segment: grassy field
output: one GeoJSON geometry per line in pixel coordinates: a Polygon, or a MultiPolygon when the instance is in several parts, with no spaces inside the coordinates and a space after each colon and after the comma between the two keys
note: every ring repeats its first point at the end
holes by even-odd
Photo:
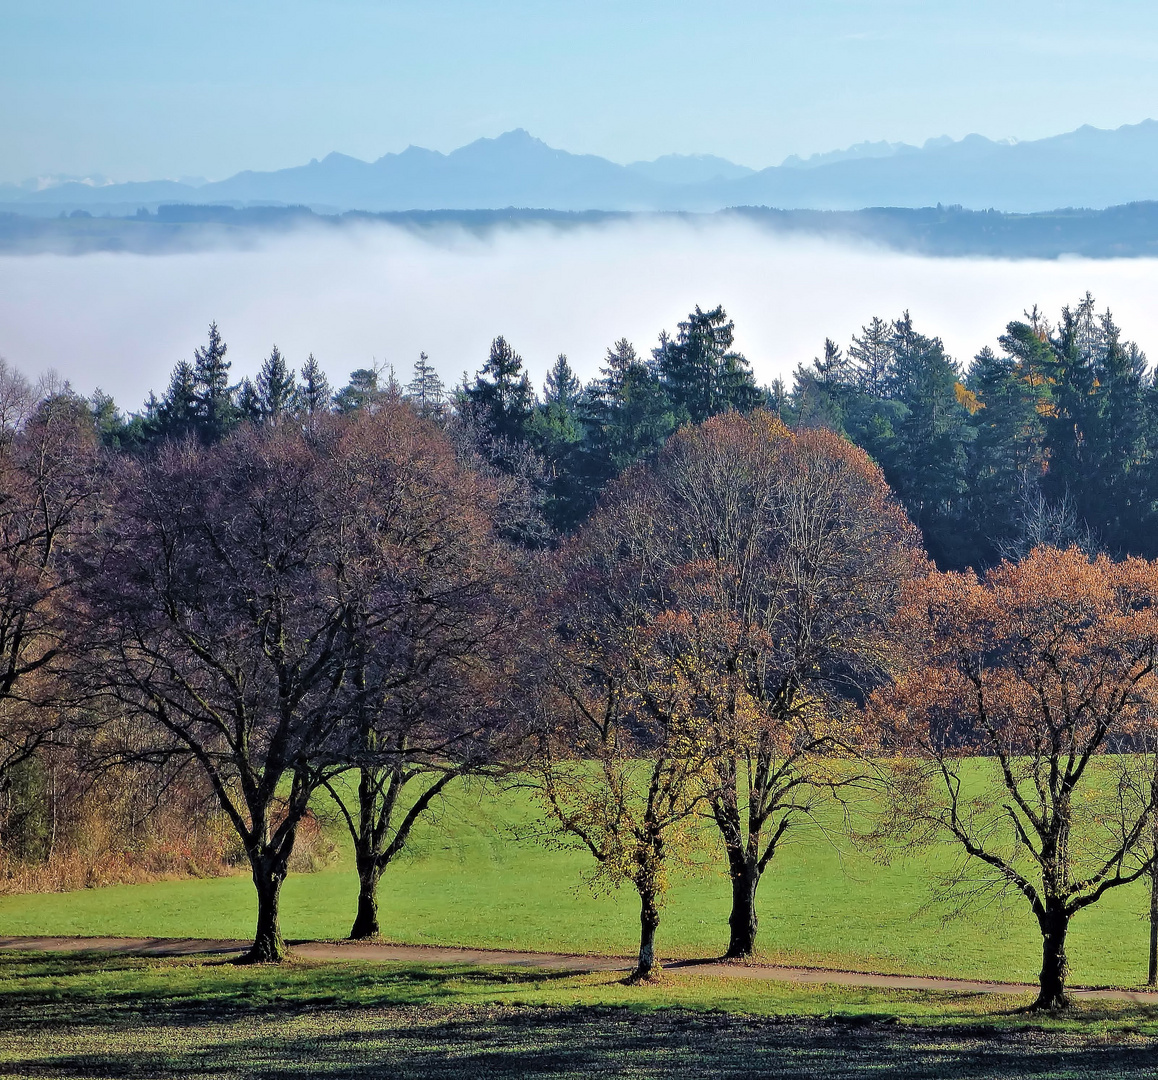
{"type": "MultiPolygon", "coordinates": [[[[528,834],[533,810],[525,795],[458,792],[435,823],[420,829],[408,856],[387,871],[380,888],[383,937],[402,942],[630,954],[637,944],[638,913],[632,891],[594,897],[583,882],[591,861],[582,851],[550,849],[528,834]]],[[[984,908],[943,924],[945,909],[930,905],[929,883],[947,857],[881,866],[855,851],[839,851],[819,835],[802,833],[777,855],[760,888],[760,954],[767,960],[878,971],[1033,981],[1040,962],[1040,939],[1025,904],[984,908]]],[[[0,896],[0,935],[50,934],[245,937],[252,933],[255,906],[251,881],[243,875],[220,879],[172,881],[61,894],[0,896]]],[[[1146,898],[1141,887],[1116,890],[1074,920],[1070,952],[1074,983],[1132,986],[1145,978],[1146,898]]],[[[726,942],[728,883],[718,870],[673,886],[658,937],[662,956],[717,956],[726,942]]],[[[291,877],[284,890],[283,930],[290,939],[344,937],[353,918],[356,880],[343,859],[332,870],[291,877]]]]}
{"type": "Polygon", "coordinates": [[[226,963],[77,956],[53,957],[0,955],[0,1077],[240,1077],[292,1076],[433,1078],[476,1077],[698,1076],[889,1077],[1154,1077],[1158,1010],[1110,1003],[1082,1004],[1060,1019],[1025,1015],[1024,1000],[989,996],[804,987],[668,973],[657,986],[628,987],[606,975],[581,977],[496,969],[383,965],[290,963],[279,968],[239,968],[226,963]]]}

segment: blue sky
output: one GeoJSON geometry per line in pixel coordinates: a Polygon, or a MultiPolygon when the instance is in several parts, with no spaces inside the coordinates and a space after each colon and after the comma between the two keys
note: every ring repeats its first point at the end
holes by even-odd
{"type": "Polygon", "coordinates": [[[628,161],[673,152],[712,152],[758,167],[868,139],[917,142],[939,134],[1040,137],[1088,123],[1108,128],[1158,115],[1158,4],[1119,0],[1095,3],[938,0],[797,0],[793,2],[567,2],[428,0],[422,2],[187,0],[0,0],[0,182],[49,173],[103,173],[117,180],[203,175],[215,180],[244,168],[280,168],[337,150],[369,160],[412,143],[444,150],[521,125],[556,147],[628,161]]]}

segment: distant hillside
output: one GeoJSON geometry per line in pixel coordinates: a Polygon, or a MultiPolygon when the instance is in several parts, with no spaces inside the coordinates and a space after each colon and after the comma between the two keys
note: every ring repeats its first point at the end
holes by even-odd
{"type": "Polygon", "coordinates": [[[763,207],[741,207],[708,214],[604,211],[500,210],[450,210],[318,215],[307,207],[161,206],[157,214],[138,214],[128,217],[93,216],[81,211],[63,218],[0,212],[0,254],[118,252],[157,255],[224,248],[249,248],[268,237],[300,229],[335,231],[391,225],[423,235],[452,227],[482,234],[530,225],[560,229],[661,220],[694,222],[701,227],[740,220],[767,231],[770,237],[799,237],[865,244],[934,257],[970,256],[1049,259],[1071,254],[1093,258],[1158,257],[1158,200],[1098,210],[1066,210],[1035,214],[1013,214],[948,207],[916,209],[888,208],[851,211],[780,210],[763,207]]]}
{"type": "Polygon", "coordinates": [[[594,155],[577,155],[550,147],[521,129],[444,154],[413,146],[370,163],[336,153],[305,165],[272,172],[243,172],[222,181],[197,185],[170,181],[98,185],[88,182],[0,186],[0,206],[25,213],[52,215],[77,209],[120,215],[166,203],[217,205],[303,205],[320,212],[497,209],[511,206],[566,211],[712,211],[732,206],[757,205],[789,209],[851,210],[872,206],[918,207],[946,205],[1029,213],[1061,207],[1101,208],[1158,198],[1158,122],[1148,121],[1110,131],[1086,126],[1067,134],[1034,141],[1001,143],[973,134],[961,140],[933,139],[920,148],[903,144],[869,143],[804,159],[796,158],[757,172],[710,155],[669,155],[653,161],[620,165],[594,155]]]}

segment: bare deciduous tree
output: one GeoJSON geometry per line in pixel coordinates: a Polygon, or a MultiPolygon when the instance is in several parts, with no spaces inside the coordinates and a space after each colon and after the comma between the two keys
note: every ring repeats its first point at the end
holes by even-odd
{"type": "Polygon", "coordinates": [[[38,402],[23,379],[0,363],[0,791],[4,790],[11,770],[29,758],[60,726],[67,695],[59,678],[70,660],[66,640],[73,621],[69,553],[85,530],[100,482],[98,443],[85,403],[67,393],[38,402]]]}
{"type": "Polygon", "coordinates": [[[328,776],[345,711],[347,662],[342,635],[347,611],[341,540],[327,511],[333,472],[327,468],[327,444],[337,433],[320,427],[309,438],[289,423],[261,431],[244,428],[215,448],[199,448],[191,442],[165,447],[153,461],[118,461],[107,516],[86,567],[84,590],[92,612],[87,673],[92,683],[157,732],[156,755],[188,754],[201,766],[246,851],[258,897],[258,918],[250,960],[278,961],[285,951],[279,925],[279,899],[298,827],[314,791],[328,776]]]}
{"type": "Polygon", "coordinates": [[[381,874],[404,847],[415,824],[455,778],[499,771],[508,727],[507,693],[516,615],[514,566],[492,531],[498,497],[493,484],[456,462],[454,450],[441,432],[407,405],[389,405],[345,430],[333,453],[336,476],[332,513],[344,539],[348,596],[344,633],[349,651],[351,711],[343,756],[354,765],[359,785],[353,795],[341,783],[328,785],[352,836],[359,879],[358,909],[350,937],[363,938],[378,934],[377,893],[381,874]]]}

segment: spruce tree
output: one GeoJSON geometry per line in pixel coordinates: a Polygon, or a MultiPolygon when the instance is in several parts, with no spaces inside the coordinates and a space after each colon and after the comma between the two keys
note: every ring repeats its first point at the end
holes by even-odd
{"type": "Polygon", "coordinates": [[[226,358],[227,346],[221,337],[217,324],[212,322],[209,329],[208,344],[195,350],[194,361],[196,396],[197,428],[203,441],[213,443],[224,437],[236,424],[239,417],[228,378],[231,364],[226,358]]]}
{"type": "Polygon", "coordinates": [[[882,463],[887,478],[924,534],[927,547],[939,566],[962,569],[975,559],[964,520],[966,481],[967,448],[973,434],[960,394],[964,389],[956,363],[945,353],[942,341],[916,332],[908,311],[893,326],[894,369],[887,382],[888,393],[903,407],[893,426],[895,437],[882,463]]]}
{"type": "Polygon", "coordinates": [[[261,423],[264,418],[264,414],[261,397],[255,384],[250,378],[246,376],[239,385],[237,393],[237,410],[241,419],[251,423],[261,423]]]}
{"type": "Polygon", "coordinates": [[[843,353],[839,345],[830,338],[826,338],[824,344],[823,357],[814,360],[814,365],[818,377],[822,384],[828,387],[840,387],[849,383],[853,371],[850,363],[843,353]]]}
{"type": "Polygon", "coordinates": [[[304,412],[311,415],[316,413],[328,411],[332,403],[332,391],[328,378],[311,352],[302,368],[301,377],[301,385],[299,394],[300,406],[304,412]]]}
{"type": "Polygon", "coordinates": [[[603,365],[600,370],[602,381],[602,389],[604,393],[613,396],[617,394],[629,369],[642,361],[633,346],[626,338],[621,338],[608,348],[603,365]]]}
{"type": "Polygon", "coordinates": [[[175,367],[167,389],[156,407],[154,424],[157,435],[162,438],[180,439],[197,430],[199,417],[197,376],[193,365],[187,361],[180,361],[175,367]]]}
{"type": "Polygon", "coordinates": [[[576,505],[583,503],[581,447],[585,431],[580,415],[581,384],[571,368],[565,355],[560,354],[546,376],[542,401],[537,407],[528,428],[532,444],[544,463],[546,499],[543,512],[555,531],[563,531],[573,523],[576,505]]]}
{"type": "Polygon", "coordinates": [[[465,402],[476,425],[489,437],[514,445],[525,442],[536,402],[534,391],[520,355],[516,353],[503,336],[493,339],[487,361],[471,385],[464,387],[465,402]]]}
{"type": "Polygon", "coordinates": [[[572,408],[578,400],[582,388],[580,381],[570,366],[566,354],[559,354],[554,364],[547,374],[544,385],[543,400],[545,404],[555,404],[567,408],[572,408]]]}
{"type": "Polygon", "coordinates": [[[798,365],[794,373],[793,381],[791,418],[794,426],[806,428],[825,428],[840,433],[845,433],[843,404],[840,384],[828,381],[821,373],[821,362],[815,359],[811,365],[798,365]]]}
{"type": "Polygon", "coordinates": [[[570,447],[581,440],[583,431],[578,412],[581,384],[571,368],[565,355],[560,354],[545,378],[543,397],[530,424],[532,440],[549,465],[553,474],[558,472],[558,463],[570,447]]]}
{"type": "Polygon", "coordinates": [[[260,417],[264,421],[273,422],[287,414],[297,411],[299,392],[295,373],[286,363],[278,347],[274,345],[270,355],[264,362],[256,380],[256,392],[260,417]]]}
{"type": "Polygon", "coordinates": [[[731,409],[748,412],[758,404],[760,396],[747,360],[741,355],[731,351],[734,335],[734,326],[721,305],[705,313],[698,305],[687,319],[678,324],[678,333],[674,340],[663,335],[653,353],[654,362],[661,376],[664,388],[676,410],[693,423],[699,423],[710,416],[731,409]]]}
{"type": "MultiPolygon", "coordinates": [[[[1038,374],[1034,362],[1010,353],[999,355],[986,346],[974,359],[965,382],[974,404],[969,422],[976,433],[969,451],[967,517],[979,556],[977,567],[994,564],[1018,540],[1020,518],[1027,495],[1036,492],[1046,465],[1043,449],[1044,415],[1049,406],[1049,386],[1038,374]]],[[[1009,334],[1020,334],[1021,326],[1010,323],[1009,334]]]]}
{"type": "Polygon", "coordinates": [[[848,352],[854,382],[863,393],[876,397],[885,396],[887,382],[890,376],[893,362],[893,340],[892,329],[886,320],[874,316],[868,325],[862,327],[861,337],[854,336],[848,352]]]}
{"type": "Polygon", "coordinates": [[[405,388],[405,395],[423,416],[440,416],[443,410],[445,394],[445,387],[436,370],[425,352],[421,352],[413,367],[412,378],[405,388]]]}

